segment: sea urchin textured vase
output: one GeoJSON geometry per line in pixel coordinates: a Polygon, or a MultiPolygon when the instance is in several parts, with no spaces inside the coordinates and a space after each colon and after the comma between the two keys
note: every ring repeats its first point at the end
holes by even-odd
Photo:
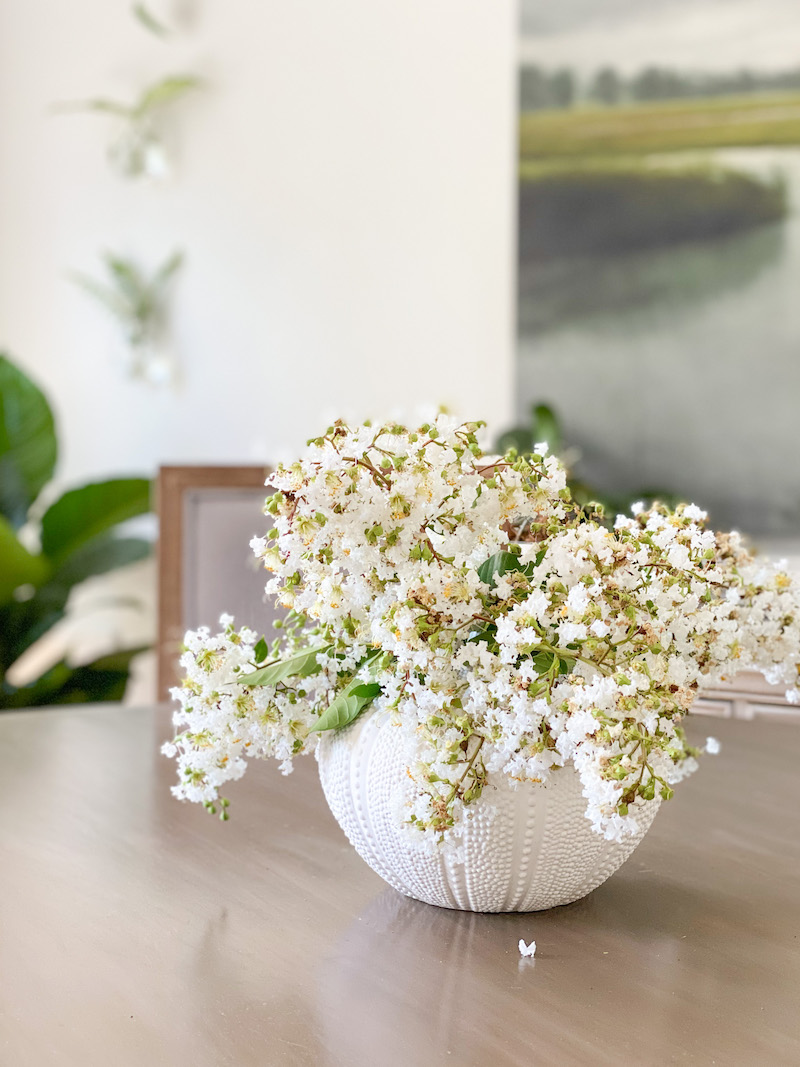
{"type": "Polygon", "coordinates": [[[481,912],[530,912],[570,903],[588,894],[615,872],[641,841],[659,805],[647,805],[639,833],[616,844],[593,832],[584,814],[586,803],[578,776],[571,763],[553,774],[546,784],[527,783],[514,790],[503,775],[492,775],[482,797],[469,806],[472,814],[463,831],[463,862],[448,854],[432,855],[419,849],[401,824],[402,796],[407,780],[405,755],[394,728],[384,715],[366,715],[344,730],[324,735],[317,751],[321,783],[330,809],[359,855],[391,886],[406,896],[443,907],[481,912]]]}

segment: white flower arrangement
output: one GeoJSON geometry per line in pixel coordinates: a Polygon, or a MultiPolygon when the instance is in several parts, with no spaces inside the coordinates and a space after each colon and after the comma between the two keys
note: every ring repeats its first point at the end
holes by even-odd
{"type": "Polygon", "coordinates": [[[436,847],[452,838],[493,775],[504,775],[514,784],[545,781],[571,760],[580,777],[592,827],[612,841],[634,833],[644,807],[672,797],[673,785],[696,768],[699,751],[688,744],[681,723],[699,691],[742,669],[757,669],[797,700],[800,651],[800,592],[781,567],[754,559],[736,533],[714,535],[695,506],[637,508],[608,529],[601,514],[572,503],[563,466],[540,445],[534,455],[484,456],[476,436],[481,425],[441,416],[413,431],[398,425],[349,427],[339,422],[310,444],[302,460],[273,474],[265,509],[275,520],[267,536],[254,538],[251,546],[273,576],[266,588],[289,612],[274,646],[223,615],[221,634],[202,629],[186,636],[183,685],[175,690],[177,735],[163,750],[178,759],[179,783],[172,792],[228,816],[220,788],[244,774],[248,757],[276,757],[286,773],[294,756],[315,748],[323,731],[345,727],[360,714],[382,714],[398,728],[398,744],[407,744],[411,797],[401,817],[420,841],[436,847]]]}

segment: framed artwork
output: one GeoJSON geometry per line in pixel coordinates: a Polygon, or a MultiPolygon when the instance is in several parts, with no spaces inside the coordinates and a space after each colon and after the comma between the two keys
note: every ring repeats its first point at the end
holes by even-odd
{"type": "Polygon", "coordinates": [[[517,415],[523,425],[537,404],[579,479],[619,506],[639,496],[673,495],[707,509],[714,526],[739,529],[759,540],[800,538],[800,470],[797,427],[800,375],[800,6],[789,0],[570,0],[553,5],[523,0],[519,68],[520,134],[517,415]]]}
{"type": "Polygon", "coordinates": [[[170,687],[178,684],[180,651],[185,631],[205,625],[213,629],[224,611],[234,614],[238,623],[260,627],[271,637],[270,625],[278,615],[272,604],[266,601],[264,591],[266,578],[248,545],[252,537],[263,532],[269,525],[262,510],[268,490],[263,486],[269,470],[262,466],[164,466],[159,469],[158,488],[159,535],[158,556],[158,700],[167,701],[170,687]]]}

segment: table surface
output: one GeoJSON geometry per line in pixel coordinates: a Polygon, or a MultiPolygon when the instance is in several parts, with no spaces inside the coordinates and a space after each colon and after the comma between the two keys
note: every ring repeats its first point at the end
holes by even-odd
{"type": "Polygon", "coordinates": [[[174,767],[157,750],[170,731],[168,710],[94,707],[0,714],[0,1063],[12,1067],[51,1065],[194,1067],[286,1065],[400,1067],[693,1063],[766,1066],[800,1063],[800,807],[797,803],[800,726],[697,719],[694,737],[713,731],[724,746],[661,810],[645,841],[619,872],[582,902],[538,914],[480,915],[439,909],[401,897],[356,856],[326,808],[312,759],[302,759],[287,780],[272,765],[257,764],[231,790],[231,820],[226,824],[169,796],[174,767]],[[535,961],[519,958],[518,939],[538,941],[535,961]]]}

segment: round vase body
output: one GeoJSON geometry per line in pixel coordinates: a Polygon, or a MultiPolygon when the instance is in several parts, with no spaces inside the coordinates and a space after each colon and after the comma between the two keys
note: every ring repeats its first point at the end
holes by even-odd
{"type": "Polygon", "coordinates": [[[469,805],[461,839],[460,860],[446,850],[434,855],[421,849],[403,825],[403,796],[408,794],[407,756],[394,728],[385,716],[368,714],[342,730],[323,735],[317,753],[321,783],[329,807],[354,848],[375,872],[400,893],[436,906],[480,912],[530,912],[570,903],[588,894],[619,868],[643,838],[659,806],[653,801],[639,815],[640,831],[620,843],[608,841],[593,831],[585,816],[586,804],[578,774],[571,763],[552,773],[547,783],[522,783],[515,790],[503,774],[491,774],[481,798],[469,805]]]}

